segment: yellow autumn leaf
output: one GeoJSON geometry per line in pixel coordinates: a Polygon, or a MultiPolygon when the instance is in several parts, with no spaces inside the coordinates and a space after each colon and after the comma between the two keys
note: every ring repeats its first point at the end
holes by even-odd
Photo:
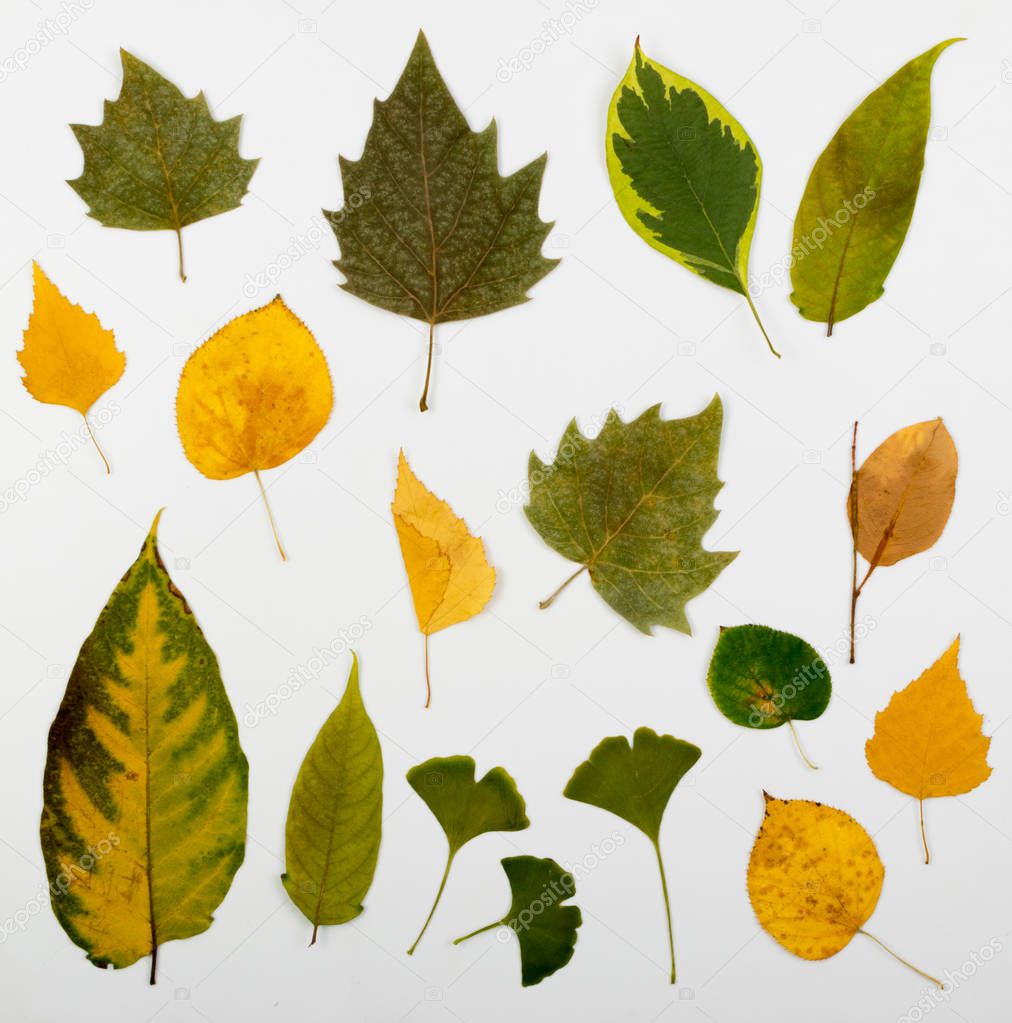
{"type": "Polygon", "coordinates": [[[177,428],[187,458],[206,478],[228,480],[253,472],[262,494],[280,555],[286,558],[259,473],[280,466],[302,451],[326,424],[333,406],[333,389],[325,356],[309,330],[279,296],[267,305],[234,318],[194,351],[183,368],[176,400],[177,428]]]}
{"type": "Polygon", "coordinates": [[[401,450],[399,455],[397,485],[391,508],[409,581],[419,627],[425,639],[426,708],[431,700],[429,670],[428,637],[450,626],[469,619],[481,611],[489,601],[495,584],[495,572],[486,559],[483,543],[469,532],[464,521],[455,514],[448,504],[431,493],[414,474],[401,450]]]}
{"type": "Polygon", "coordinates": [[[125,354],[116,347],[114,333],[104,328],[96,315],[73,303],[61,293],[37,263],[33,262],[34,304],[18,358],[24,370],[23,384],[32,396],[42,403],[63,405],[79,412],[108,473],[111,467],[98,444],[87,415],[94,403],[121,378],[125,367],[125,354]]]}
{"type": "Polygon", "coordinates": [[[931,861],[924,824],[924,799],[958,795],[972,791],[992,774],[986,759],[991,740],[982,733],[983,717],[976,712],[958,668],[959,636],[947,651],[906,688],[894,694],[886,708],[876,715],[873,737],[866,742],[866,755],[869,766],[876,777],[919,801],[921,834],[926,864],[931,861]]]}
{"type": "Polygon", "coordinates": [[[878,902],[884,878],[884,868],[871,837],[855,819],[839,809],[807,800],[781,800],[765,794],[765,815],[751,853],[747,873],[747,886],[751,904],[761,926],[788,951],[806,960],[822,960],[837,954],[858,934],[864,934],[912,970],[942,987],[940,981],[913,966],[864,929],[878,902]]]}

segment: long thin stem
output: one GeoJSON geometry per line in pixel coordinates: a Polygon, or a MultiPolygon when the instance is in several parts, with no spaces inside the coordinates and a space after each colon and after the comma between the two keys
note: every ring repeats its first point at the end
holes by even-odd
{"type": "Polygon", "coordinates": [[[185,283],[187,279],[184,268],[183,248],[181,228],[177,228],[176,230],[178,254],[178,270],[181,281],[185,283]]]}
{"type": "Polygon", "coordinates": [[[655,838],[653,842],[660,875],[666,918],[669,942],[670,962],[670,984],[676,984],[676,972],[671,912],[668,888],[659,840],[655,838]]]}
{"type": "Polygon", "coordinates": [[[277,548],[283,561],[287,561],[287,557],[280,538],[279,533],[263,483],[258,469],[253,471],[260,490],[265,506],[277,548]]]}
{"type": "Polygon", "coordinates": [[[568,585],[585,571],[586,571],[588,566],[584,565],[570,576],[554,591],[546,598],[539,602],[539,608],[544,609],[548,608],[556,598],[568,585]]]}
{"type": "Polygon", "coordinates": [[[850,514],[852,537],[852,588],[850,618],[850,655],[849,660],[850,664],[855,664],[855,634],[856,610],[859,593],[857,582],[857,541],[858,529],[857,516],[858,512],[857,489],[856,449],[858,422],[854,421],[851,450],[851,462],[852,474],[850,496],[850,514]]]}
{"type": "Polygon", "coordinates": [[[420,411],[424,412],[428,410],[427,400],[433,362],[434,340],[434,333],[435,323],[429,322],[428,348],[428,352],[426,372],[423,390],[419,404],[420,411]]]}
{"type": "Polygon", "coordinates": [[[762,322],[757,309],[751,297],[748,292],[747,284],[741,281],[745,299],[757,324],[762,333],[771,353],[779,359],[781,355],[775,348],[762,322]]]}
{"type": "Polygon", "coordinates": [[[150,960],[150,964],[149,985],[153,987],[156,983],[158,946],[155,944],[152,949],[150,960]]]}
{"type": "Polygon", "coordinates": [[[859,929],[858,932],[868,937],[899,962],[940,988],[944,988],[943,982],[937,978],[923,971],[899,955],[887,946],[879,939],[870,933],[863,929],[859,929]]]}
{"type": "Polygon", "coordinates": [[[923,798],[919,800],[919,810],[920,830],[924,854],[924,861],[925,865],[930,864],[930,854],[926,834],[924,812],[924,802],[923,798]]]}
{"type": "Polygon", "coordinates": [[[105,467],[107,474],[111,474],[111,467],[99,444],[86,415],[82,414],[83,419],[88,433],[105,467]]]}
{"type": "Polygon", "coordinates": [[[496,921],[491,923],[453,940],[452,945],[458,945],[467,940],[480,934],[497,928],[503,925],[503,921],[496,921]]]}
{"type": "Polygon", "coordinates": [[[801,744],[799,736],[792,720],[788,717],[787,722],[794,741],[798,754],[810,769],[815,770],[819,769],[818,765],[815,765],[806,754],[801,744]]]}
{"type": "Polygon", "coordinates": [[[446,885],[454,857],[455,853],[451,850],[448,856],[447,863],[438,888],[436,896],[429,913],[419,933],[411,947],[407,950],[407,954],[412,955],[425,933],[433,917],[446,885]]]}
{"type": "Polygon", "coordinates": [[[429,636],[426,632],[424,635],[424,660],[426,691],[426,700],[424,706],[426,710],[430,707],[431,699],[431,688],[429,662],[429,636]]]}

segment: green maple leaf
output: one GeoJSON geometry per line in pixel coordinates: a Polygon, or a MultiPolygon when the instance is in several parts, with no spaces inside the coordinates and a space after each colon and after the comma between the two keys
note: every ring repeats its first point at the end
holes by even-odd
{"type": "Polygon", "coordinates": [[[89,206],[89,215],[106,226],[138,230],[172,230],[177,236],[180,278],[185,281],[181,232],[185,226],[239,206],[259,160],[240,158],[238,148],[241,116],[218,122],[211,115],[203,92],[188,100],[177,87],[130,53],[120,50],[124,78],[118,99],[105,102],[103,122],[97,125],[70,125],[85,155],[82,176],[68,182],[89,206]]]}
{"type": "Polygon", "coordinates": [[[454,940],[455,945],[482,933],[502,926],[510,928],[517,936],[520,948],[522,985],[526,987],[536,984],[565,966],[572,957],[583,915],[578,907],[561,905],[575,894],[575,881],[572,874],[566,871],[553,859],[528,856],[513,856],[501,861],[511,889],[512,899],[509,912],[501,919],[454,940]]]}
{"type": "Polygon", "coordinates": [[[546,154],[506,178],[497,169],[497,130],[494,120],[482,132],[473,133],[440,76],[425,37],[421,32],[398,83],[387,100],[375,102],[374,117],[360,160],[339,159],[345,203],[341,211],[324,211],[340,244],[341,258],[334,263],[344,276],[343,289],[387,310],[421,320],[429,325],[428,361],[420,409],[425,412],[432,366],[434,325],[488,314],[528,301],[527,291],[559,262],[541,256],[542,243],[553,225],[539,220],[538,205],[546,154]]]}
{"type": "Polygon", "coordinates": [[[757,216],[762,174],[762,163],[747,132],[717,100],[698,85],[644,55],[637,39],[630,67],[616,89],[609,108],[606,138],[606,156],[610,180],[621,212],[633,230],[651,246],[693,272],[744,297],[772,353],[778,357],[748,291],[749,254],[757,216]]]}
{"type": "Polygon", "coordinates": [[[632,746],[625,736],[610,737],[601,741],[587,760],[576,768],[563,793],[565,797],[604,809],[629,822],[645,834],[654,848],[658,866],[667,921],[670,955],[670,982],[675,984],[676,974],[669,893],[660,846],[660,833],[663,816],[672,793],[681,779],[701,756],[700,748],[669,735],[659,735],[649,728],[641,727],[634,734],[632,746]]]}
{"type": "Polygon", "coordinates": [[[570,582],[586,570],[602,598],[638,629],[649,634],[654,623],[691,633],[685,610],[686,602],[706,589],[736,556],[736,552],[709,552],[700,543],[717,516],[713,500],[723,485],[716,475],[723,411],[718,395],[700,414],[682,419],[662,420],[658,404],[626,424],[613,409],[597,437],[591,440],[581,434],[574,418],[565,430],[554,462],[546,466],[532,451],[529,462],[530,501],[524,510],[530,522],[550,547],[582,566],[540,606],[547,607],[570,582]]]}
{"type": "Polygon", "coordinates": [[[524,830],[530,826],[524,802],[511,776],[501,767],[494,767],[479,780],[475,779],[475,761],[470,756],[453,756],[444,758],[433,758],[410,769],[406,777],[411,786],[427,805],[445,832],[448,844],[448,854],[445,868],[434,902],[421,930],[408,952],[413,953],[432,919],[446,885],[454,859],[461,848],[473,839],[488,832],[524,830]]]}

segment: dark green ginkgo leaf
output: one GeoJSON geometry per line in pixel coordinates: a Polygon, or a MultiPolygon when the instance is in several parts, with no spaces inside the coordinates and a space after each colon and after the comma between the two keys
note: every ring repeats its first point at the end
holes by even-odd
{"type": "Polygon", "coordinates": [[[203,92],[188,100],[177,87],[133,55],[121,49],[123,80],[119,98],[105,103],[103,122],[97,125],[71,125],[84,154],[84,170],[78,178],[68,182],[89,206],[89,215],[106,226],[138,230],[171,230],[177,234],[180,278],[185,281],[181,232],[185,226],[240,206],[259,160],[241,158],[238,149],[241,116],[218,122],[212,117],[203,92]]]}
{"type": "Polygon", "coordinates": [[[579,908],[561,904],[575,895],[576,886],[573,876],[552,859],[527,856],[515,856],[503,859],[502,864],[512,892],[511,906],[505,917],[454,940],[455,945],[484,932],[500,927],[508,927],[517,935],[521,956],[522,985],[526,987],[536,984],[565,966],[572,958],[582,917],[579,908]]]}
{"type": "Polygon", "coordinates": [[[406,777],[411,786],[427,805],[445,832],[448,844],[447,862],[434,902],[421,930],[408,952],[413,953],[432,919],[445,887],[455,857],[462,847],[474,838],[489,832],[525,830],[530,825],[523,800],[512,777],[502,767],[495,767],[479,780],[475,779],[476,762],[469,755],[431,759],[410,769],[406,777]]]}
{"type": "Polygon", "coordinates": [[[826,710],[831,694],[830,673],[821,655],[809,644],[795,635],[760,625],[744,625],[722,629],[709,666],[708,684],[716,706],[731,721],[743,727],[767,729],[788,725],[801,756],[809,766],[813,766],[802,750],[792,721],[816,719],[826,710]]]}
{"type": "Polygon", "coordinates": [[[701,750],[692,744],[669,735],[659,735],[647,727],[640,727],[635,731],[632,745],[625,736],[605,737],[591,753],[589,758],[576,768],[563,793],[565,797],[607,810],[632,824],[646,835],[655,851],[660,877],[668,928],[671,983],[675,983],[676,975],[669,892],[660,846],[660,832],[663,817],[672,793],[682,778],[701,756],[701,750]]]}

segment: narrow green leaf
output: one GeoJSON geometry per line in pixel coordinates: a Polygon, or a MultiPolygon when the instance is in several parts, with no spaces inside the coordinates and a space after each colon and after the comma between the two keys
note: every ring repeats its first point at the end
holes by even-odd
{"type": "Polygon", "coordinates": [[[884,283],[903,244],[913,214],[921,176],[930,121],[930,83],[933,66],[942,52],[959,39],[947,39],[905,65],[871,94],[847,118],[817,160],[809,178],[795,220],[792,248],[792,301],[804,318],[827,324],[827,335],[831,335],[835,324],[859,312],[883,294],[884,283]]]}
{"type": "Polygon", "coordinates": [[[313,926],[312,945],[316,940],[319,926],[345,923],[363,912],[362,902],[372,883],[381,839],[383,766],[379,739],[360,696],[358,659],[355,653],[344,695],[315,738],[301,766],[292,793],[286,827],[286,872],[281,877],[287,893],[313,926]]]}

